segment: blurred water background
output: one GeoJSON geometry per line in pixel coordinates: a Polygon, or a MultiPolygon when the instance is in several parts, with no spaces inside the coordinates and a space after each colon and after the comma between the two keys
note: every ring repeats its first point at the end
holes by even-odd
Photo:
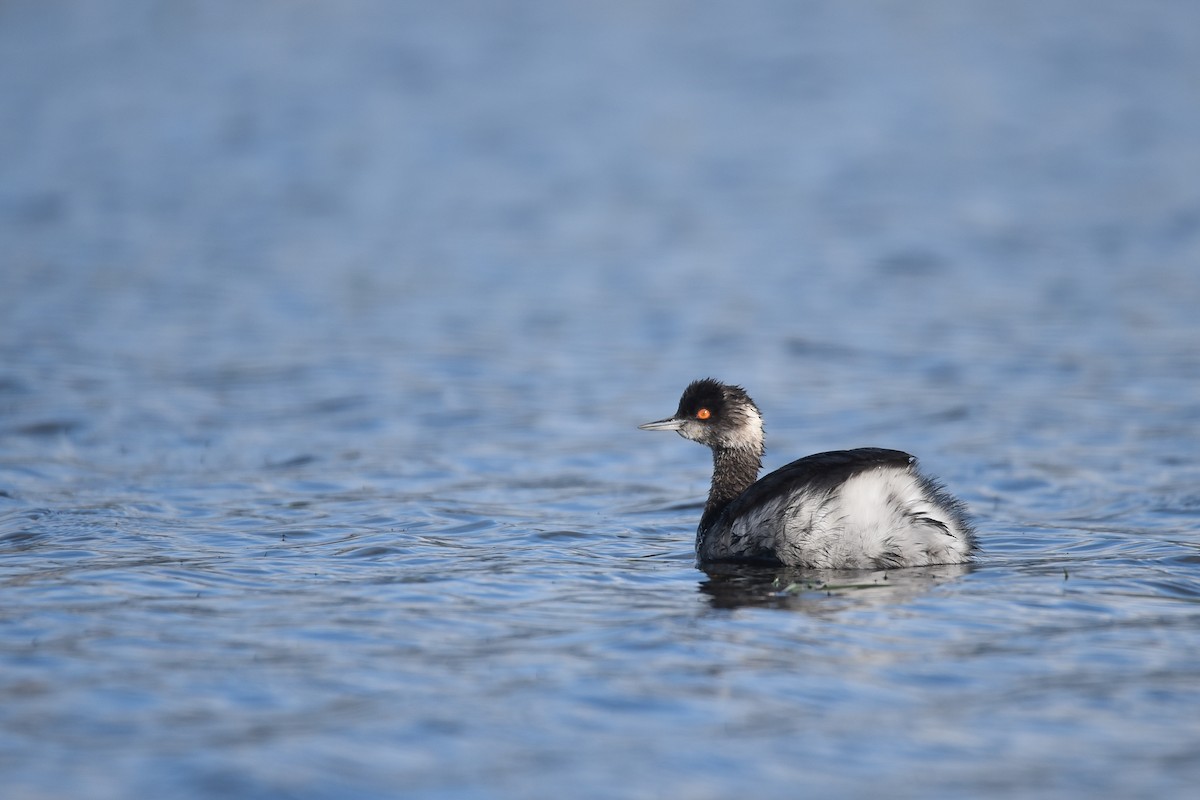
{"type": "Polygon", "coordinates": [[[658,798],[1191,796],[1200,773],[1200,4],[1077,0],[495,2],[9,0],[0,5],[0,765],[5,798],[375,798],[658,798]],[[701,447],[634,427],[670,414],[685,383],[708,374],[745,385],[766,414],[769,468],[821,449],[871,445],[908,449],[971,505],[986,549],[974,568],[828,575],[693,567],[692,540],[711,465],[701,447]]]}

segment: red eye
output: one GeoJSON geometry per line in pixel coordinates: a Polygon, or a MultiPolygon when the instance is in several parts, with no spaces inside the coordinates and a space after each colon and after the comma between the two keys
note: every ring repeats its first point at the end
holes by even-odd
{"type": "Polygon", "coordinates": [[[696,418],[702,420],[706,420],[711,417],[711,411],[706,408],[701,408],[695,414],[696,418]]]}

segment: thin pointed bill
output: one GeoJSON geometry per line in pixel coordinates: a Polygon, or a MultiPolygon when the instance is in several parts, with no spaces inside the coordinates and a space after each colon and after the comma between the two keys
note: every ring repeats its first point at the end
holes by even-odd
{"type": "Polygon", "coordinates": [[[675,418],[669,418],[661,420],[647,423],[638,426],[642,430],[654,430],[677,431],[682,427],[685,421],[675,418]]]}

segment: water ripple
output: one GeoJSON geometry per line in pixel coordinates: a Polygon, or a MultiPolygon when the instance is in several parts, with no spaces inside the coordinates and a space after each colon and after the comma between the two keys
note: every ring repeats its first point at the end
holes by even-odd
{"type": "Polygon", "coordinates": [[[96,3],[6,3],[0,33],[0,140],[7,154],[0,196],[0,765],[6,797],[716,797],[896,794],[925,797],[1190,797],[1199,781],[1200,407],[1200,208],[1196,201],[1200,5],[1100,2],[923,4],[919,12],[886,3],[505,4],[306,3],[96,3]],[[745,383],[766,414],[769,468],[816,450],[872,445],[909,449],[971,505],[984,547],[973,566],[853,573],[735,567],[696,570],[692,545],[712,466],[708,452],[676,438],[645,436],[635,425],[667,415],[685,381],[707,374],[745,383]]]}

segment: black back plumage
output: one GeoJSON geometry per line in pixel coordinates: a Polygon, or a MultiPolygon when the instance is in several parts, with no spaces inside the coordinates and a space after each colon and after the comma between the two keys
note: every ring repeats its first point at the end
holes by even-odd
{"type": "Polygon", "coordinates": [[[700,535],[716,524],[731,520],[750,511],[760,504],[776,498],[780,493],[803,488],[815,493],[820,493],[834,490],[855,474],[878,467],[891,467],[906,468],[915,462],[915,457],[902,451],[880,448],[860,448],[848,450],[823,452],[803,457],[775,470],[759,479],[732,501],[708,519],[701,519],[700,535]]]}

